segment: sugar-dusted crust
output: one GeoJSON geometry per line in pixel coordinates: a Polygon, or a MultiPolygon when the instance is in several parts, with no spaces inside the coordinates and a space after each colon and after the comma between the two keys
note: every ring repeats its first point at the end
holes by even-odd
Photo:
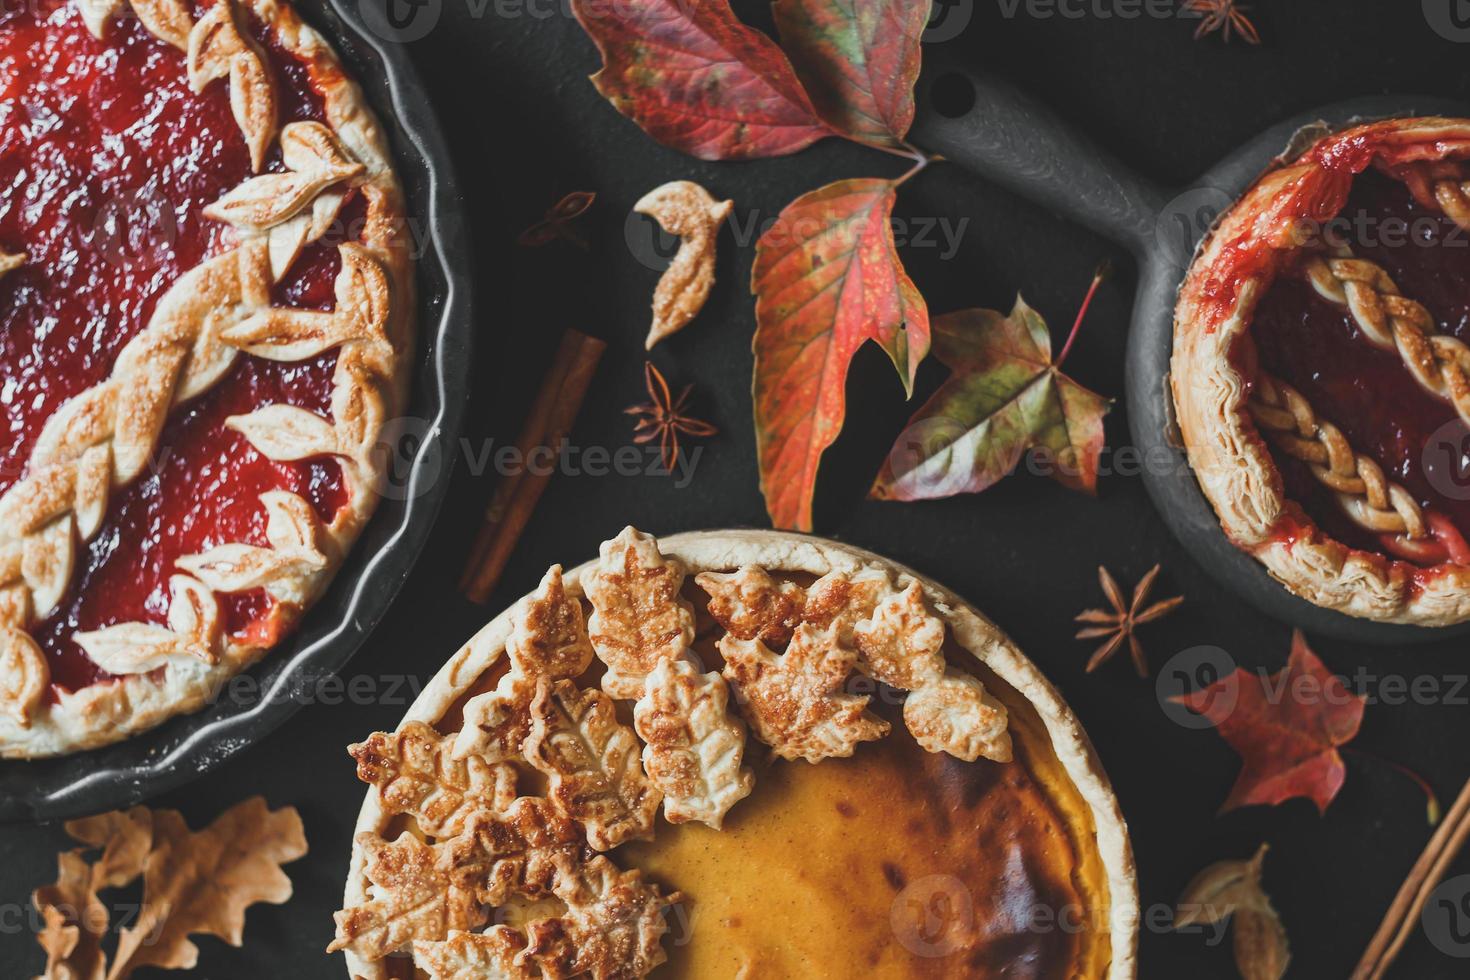
{"type": "MultiPolygon", "coordinates": [[[[1426,568],[1353,549],[1328,536],[1286,498],[1279,473],[1262,438],[1245,410],[1249,382],[1230,360],[1233,346],[1249,329],[1258,303],[1274,280],[1302,250],[1308,224],[1328,221],[1343,208],[1354,175],[1373,165],[1407,181],[1418,197],[1427,192],[1415,183],[1416,173],[1438,162],[1470,160],[1470,120],[1413,117],[1362,125],[1322,137],[1292,162],[1275,167],[1258,180],[1206,236],[1182,286],[1176,308],[1171,380],[1178,422],[1193,471],[1231,541],[1257,559],[1291,591],[1319,605],[1356,616],[1387,622],[1439,626],[1470,620],[1470,568],[1448,563],[1426,568]]],[[[1440,205],[1454,217],[1455,198],[1441,196],[1440,205]]],[[[1464,195],[1457,182],[1444,193],[1464,195]]]]}
{"type": "MultiPolygon", "coordinates": [[[[947,589],[875,554],[822,539],[775,531],[736,530],[679,534],[658,540],[661,553],[682,562],[691,576],[703,572],[733,572],[749,564],[772,571],[822,576],[832,571],[858,572],[876,568],[894,577],[901,588],[916,580],[957,643],[1033,704],[1050,737],[1059,762],[1089,808],[1096,830],[1097,848],[1107,879],[1109,902],[1107,922],[1112,952],[1108,980],[1130,980],[1137,975],[1136,955],[1139,912],[1135,864],[1125,822],[1105,772],[1082,726],[1055,688],[995,625],[947,589]]],[[[512,628],[509,610],[488,623],[439,670],[407,712],[399,728],[415,721],[435,725],[503,654],[512,628]]],[[[353,835],[384,833],[391,818],[382,807],[376,791],[367,792],[353,835]]],[[[368,900],[364,851],[354,844],[345,892],[345,908],[368,900]]],[[[347,953],[348,973],[363,980],[382,980],[387,976],[382,963],[369,963],[347,953]]],[[[590,562],[565,574],[567,594],[581,595],[581,578],[594,565],[590,562]]]]}
{"type": "MultiPolygon", "coordinates": [[[[182,371],[195,391],[204,391],[225,372],[198,368],[206,353],[225,366],[235,350],[292,361],[311,356],[298,341],[312,333],[332,335],[318,346],[338,348],[331,419],[264,404],[235,426],[265,455],[279,460],[331,454],[342,463],[347,500],[327,525],[299,497],[279,492],[261,497],[271,517],[269,549],[230,544],[179,561],[168,624],[121,624],[87,635],[85,647],[124,675],[46,702],[47,664],[26,631],[60,598],[73,572],[73,535],[86,539],[105,507],[107,486],[128,482],[121,459],[152,449],[125,438],[122,422],[101,428],[82,404],[103,406],[149,382],[147,372],[123,378],[124,357],[110,380],[68,402],[44,430],[36,448],[57,465],[41,477],[33,454],[29,475],[0,498],[0,756],[34,759],[112,743],[204,706],[225,681],[257,661],[323,591],[376,506],[382,461],[374,446],[383,423],[400,412],[406,396],[413,330],[413,278],[404,202],[383,130],[326,41],[278,0],[213,0],[198,23],[174,0],[134,0],[132,7],[144,29],[187,53],[186,62],[199,81],[257,95],[227,16],[255,16],[284,50],[302,61],[324,107],[324,125],[296,125],[246,94],[236,99],[235,116],[257,162],[277,139],[294,140],[286,165],[307,183],[296,203],[258,175],[227,196],[245,199],[235,210],[215,206],[236,231],[233,248],[186,273],[159,302],[173,305],[175,325],[206,318],[210,295],[253,315],[221,319],[214,343],[198,342],[182,371]],[[298,247],[322,235],[336,216],[342,186],[359,187],[367,207],[360,236],[344,246],[334,314],[271,309],[259,285],[281,274],[298,247]],[[259,641],[224,636],[213,616],[213,593],[265,587],[278,601],[259,641]],[[21,495],[50,500],[40,528],[21,495]],[[101,460],[101,482],[85,483],[82,470],[95,474],[101,460]],[[230,255],[242,260],[227,270],[230,255]]],[[[105,36],[112,17],[126,15],[117,2],[83,5],[88,27],[105,36]]],[[[143,332],[162,336],[171,327],[157,312],[143,332]]],[[[159,363],[140,349],[133,367],[159,363]]]]}

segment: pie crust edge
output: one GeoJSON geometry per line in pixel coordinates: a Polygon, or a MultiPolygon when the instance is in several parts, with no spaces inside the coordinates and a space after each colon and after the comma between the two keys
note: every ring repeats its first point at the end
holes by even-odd
{"type": "MultiPolygon", "coordinates": [[[[683,562],[691,575],[700,571],[734,571],[748,564],[774,571],[799,572],[820,576],[835,570],[854,572],[867,568],[883,568],[902,586],[918,580],[937,615],[948,625],[955,642],[1009,684],[1037,710],[1050,738],[1059,763],[1092,813],[1099,855],[1107,876],[1112,959],[1107,980],[1132,980],[1137,974],[1136,956],[1140,914],[1135,861],[1122,811],[1100,760],[1080,722],[1052,684],[996,625],[984,617],[962,598],[907,567],[866,550],[823,539],[779,531],[735,530],[688,532],[657,539],[663,556],[683,562]]],[[[414,721],[434,725],[503,654],[510,632],[513,603],[461,647],[428,683],[400,721],[397,730],[414,721]]],[[[366,855],[356,840],[364,833],[381,834],[393,818],[382,810],[377,793],[368,789],[353,832],[353,846],[344,897],[345,909],[367,902],[366,855]]],[[[381,980],[381,964],[365,962],[346,950],[348,975],[365,980],[381,980]]],[[[565,573],[564,580],[568,595],[582,595],[581,577],[597,564],[595,559],[565,573]]]]}
{"type": "Polygon", "coordinates": [[[1350,179],[1372,162],[1332,172],[1307,156],[1324,145],[1344,145],[1358,134],[1369,137],[1374,161],[1385,150],[1420,162],[1470,156],[1470,120],[1425,117],[1397,119],[1347,128],[1322,138],[1297,159],[1267,172],[1224,214],[1201,242],[1180,290],[1175,313],[1170,381],[1177,421],[1193,473],[1231,542],[1261,562],[1272,576],[1297,595],[1325,608],[1382,622],[1442,626],[1470,620],[1470,568],[1446,563],[1423,570],[1399,560],[1352,549],[1324,533],[1308,518],[1301,523],[1305,534],[1289,542],[1273,534],[1288,507],[1275,462],[1246,410],[1247,380],[1233,366],[1229,355],[1235,340],[1250,329],[1257,303],[1269,287],[1271,275],[1298,249],[1289,243],[1271,243],[1265,279],[1245,278],[1228,304],[1209,295],[1221,271],[1232,271],[1230,251],[1244,241],[1254,244],[1290,236],[1286,224],[1302,217],[1303,186],[1350,179]]]}
{"type": "MultiPolygon", "coordinates": [[[[416,305],[412,252],[404,196],[383,129],[356,81],[347,74],[329,41],[303,20],[291,4],[277,0],[229,0],[236,9],[248,8],[287,53],[306,66],[314,90],[321,97],[325,124],[366,171],[358,185],[373,191],[359,240],[386,277],[389,307],[384,330],[393,350],[388,355],[389,377],[381,388],[359,387],[358,395],[381,420],[395,418],[407,401],[416,305]]],[[[177,715],[196,713],[217,698],[228,682],[280,644],[246,643],[224,634],[215,664],[207,664],[190,657],[170,656],[160,681],[153,671],[123,675],[71,692],[63,692],[21,724],[12,712],[0,711],[0,758],[34,759],[72,753],[121,741],[152,728],[177,715]]],[[[383,471],[381,456],[373,456],[356,486],[329,523],[315,522],[326,565],[309,579],[299,601],[280,604],[290,626],[323,594],[376,507],[379,496],[375,485],[383,471]]]]}

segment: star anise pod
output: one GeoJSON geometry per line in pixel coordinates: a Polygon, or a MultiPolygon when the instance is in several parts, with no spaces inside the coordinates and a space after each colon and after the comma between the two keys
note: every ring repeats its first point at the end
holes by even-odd
{"type": "Polygon", "coordinates": [[[596,193],[589,191],[574,191],[564,196],[545,213],[541,220],[529,227],[518,236],[517,244],[523,247],[537,247],[545,245],[559,238],[565,239],[582,248],[587,248],[586,240],[572,223],[587,211],[595,201],[596,193]]]}
{"type": "Polygon", "coordinates": [[[1219,31],[1223,40],[1228,43],[1233,31],[1250,44],[1260,44],[1260,35],[1252,22],[1246,15],[1247,7],[1234,0],[1186,0],[1184,7],[1185,12],[1199,15],[1202,19],[1193,36],[1198,39],[1208,34],[1219,31]]]}
{"type": "Polygon", "coordinates": [[[719,431],[713,424],[686,414],[685,408],[693,388],[687,384],[676,398],[672,397],[670,388],[662,374],[652,362],[645,362],[645,379],[650,401],[625,408],[626,414],[640,416],[635,429],[634,442],[643,444],[659,439],[662,464],[666,472],[672,473],[678,459],[680,435],[701,438],[716,435],[719,431]]]}
{"type": "Polygon", "coordinates": [[[1109,637],[1093,654],[1086,665],[1086,671],[1090,673],[1113,656],[1127,640],[1135,669],[1140,677],[1148,677],[1148,664],[1135,632],[1137,626],[1161,618],[1179,606],[1185,599],[1181,596],[1160,601],[1145,608],[1144,604],[1160,571],[1160,565],[1156,564],[1136,585],[1130,602],[1126,602],[1122,590],[1105,567],[1099,566],[1099,580],[1112,610],[1088,609],[1078,615],[1075,620],[1080,623],[1096,624],[1078,631],[1076,639],[1109,637]]]}

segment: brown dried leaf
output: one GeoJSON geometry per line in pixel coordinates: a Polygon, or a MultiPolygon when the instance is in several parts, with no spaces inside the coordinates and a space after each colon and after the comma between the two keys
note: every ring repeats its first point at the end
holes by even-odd
{"type": "Polygon", "coordinates": [[[802,619],[802,607],[806,600],[806,592],[797,584],[790,582],[778,582],[759,566],[747,565],[732,573],[703,572],[696,576],[696,583],[710,595],[707,611],[728,632],[743,640],[760,639],[772,648],[784,648],[802,619]]]}
{"type": "Polygon", "coordinates": [[[881,738],[890,731],[887,723],[867,712],[868,697],[845,694],[842,689],[857,660],[857,653],[839,644],[836,626],[821,631],[806,623],[797,629],[785,654],[778,657],[758,640],[741,640],[732,636],[723,637],[718,644],[726,663],[723,674],[734,690],[754,733],[784,759],[803,758],[813,763],[829,757],[849,757],[859,742],[881,738]]]}
{"type": "Polygon", "coordinates": [[[83,850],[79,849],[58,854],[58,879],[54,884],[41,887],[33,893],[32,902],[42,915],[44,926],[36,938],[46,954],[45,978],[60,980],[104,980],[107,962],[99,942],[108,929],[109,917],[108,910],[97,897],[91,868],[82,857],[83,850]]]}
{"type": "Polygon", "coordinates": [[[1198,924],[1213,924],[1233,915],[1235,959],[1243,980],[1277,980],[1284,975],[1290,956],[1285,930],[1261,883],[1263,864],[1269,846],[1263,843],[1250,860],[1226,860],[1210,865],[1195,876],[1185,888],[1176,906],[1175,929],[1198,924]]]}
{"type": "Polygon", "coordinates": [[[64,829],[73,838],[94,848],[101,848],[103,853],[91,868],[95,888],[121,887],[131,883],[144,869],[153,844],[153,812],[144,806],[136,806],[126,811],[114,811],[67,822],[64,829]]]}
{"type": "Polygon", "coordinates": [[[682,239],[674,258],[659,280],[653,299],[653,320],[645,345],[649,351],[663,339],[681,330],[702,308],[714,283],[716,244],[720,227],[733,209],[733,201],[717,201],[699,184],[689,181],[672,181],[655,189],[635,203],[633,210],[653,217],[664,231],[682,239]]]}
{"type": "Polygon", "coordinates": [[[600,561],[583,580],[584,591],[595,610],[587,623],[596,654],[609,667],[602,680],[602,689],[614,698],[634,700],[642,694],[646,675],[661,661],[678,659],[688,653],[694,637],[694,613],[680,593],[686,572],[680,562],[664,558],[654,537],[630,527],[602,545],[600,561]]]}
{"type": "Polygon", "coordinates": [[[661,794],[643,771],[638,740],[632,731],[618,721],[612,699],[596,689],[581,690],[570,680],[549,681],[541,678],[531,707],[532,727],[524,746],[527,762],[550,778],[549,796],[567,816],[585,825],[588,845],[602,852],[630,839],[650,839],[661,794]]]}
{"type": "Polygon", "coordinates": [[[253,797],[224,812],[206,829],[192,833],[177,811],[161,810],[153,815],[154,845],[144,869],[143,910],[135,926],[121,931],[115,962],[107,977],[111,980],[128,976],[141,967],[192,968],[197,964],[198,948],[187,938],[192,934],[214,935],[235,946],[241,945],[246,908],[256,902],[283,903],[292,895],[292,884],[279,865],[305,856],[308,848],[299,814],[290,806],[271,813],[262,797],[253,797]]]}
{"type": "Polygon", "coordinates": [[[516,777],[514,767],[506,763],[492,765],[474,754],[460,761],[452,758],[450,741],[424,722],[409,722],[397,733],[374,732],[366,741],[349,746],[349,752],[357,762],[358,778],[378,788],[380,801],[386,814],[411,814],[425,833],[435,837],[451,837],[463,831],[469,818],[481,811],[501,812],[515,799],[516,777]]]}

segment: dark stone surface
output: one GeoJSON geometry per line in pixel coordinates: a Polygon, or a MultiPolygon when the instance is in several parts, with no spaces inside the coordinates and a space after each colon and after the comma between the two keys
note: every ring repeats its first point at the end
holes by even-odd
{"type": "MultiPolygon", "coordinates": [[[[456,596],[454,582],[492,478],[476,465],[488,442],[513,439],[526,400],[563,325],[603,334],[612,344],[574,437],[577,446],[616,449],[628,443],[630,423],[619,409],[641,398],[642,339],[655,276],[625,246],[625,215],[641,193],[670,178],[691,178],[736,201],[741,221],[769,219],[798,194],[841,176],[897,174],[901,161],[833,142],[788,159],[740,164],[701,164],[655,146],[603,102],[584,78],[597,64],[591,44],[551,0],[442,0],[440,19],[411,49],[443,116],[476,232],[479,314],[475,387],[466,428],[471,459],[460,446],[447,506],[417,572],[346,675],[379,692],[357,703],[328,692],[273,734],[199,781],[153,802],[182,809],[195,826],[252,792],[302,810],[313,854],[289,868],[297,890],[289,906],[251,910],[242,951],[202,938],[201,976],[341,977],[340,962],[320,955],[330,938],[361,788],[341,747],[375,729],[393,726],[407,705],[406,676],[422,682],[494,611],[532,586],[548,562],[578,563],[628,521],[654,532],[766,523],[756,480],[749,400],[750,242],[722,238],[718,285],[702,318],[655,354],[673,383],[697,382],[695,407],[722,425],[684,489],[661,477],[561,473],[552,483],[492,605],[476,609],[456,596]],[[516,251],[512,238],[564,191],[596,188],[590,250],[516,251]]],[[[1205,643],[1223,647],[1239,664],[1275,669],[1285,660],[1290,631],[1217,588],[1160,524],[1136,475],[1106,475],[1095,501],[1023,473],[978,496],[916,506],[863,502],[861,492],[908,413],[887,361],[871,348],[856,358],[848,432],[826,459],[819,497],[819,530],[914,565],[966,595],[1013,635],[1078,710],[1111,774],[1134,834],[1146,917],[1141,956],[1143,977],[1234,977],[1229,946],[1149,928],[1201,865],[1272,842],[1266,881],[1293,939],[1295,976],[1346,976],[1427,835],[1421,794],[1387,759],[1422,772],[1448,804],[1467,774],[1466,641],[1395,650],[1314,637],[1324,661],[1350,678],[1363,671],[1370,703],[1342,793],[1323,818],[1305,801],[1216,817],[1237,768],[1233,753],[1211,732],[1184,729],[1161,710],[1155,689],[1117,662],[1089,678],[1081,670],[1090,648],[1072,639],[1074,613],[1100,601],[1094,567],[1104,562],[1128,583],[1162,560],[1160,595],[1186,594],[1186,607],[1144,634],[1156,671],[1177,653],[1205,643]],[[1393,684],[1429,677],[1441,693],[1413,704],[1393,684]]],[[[1417,4],[1352,4],[1313,0],[1257,6],[1264,47],[1190,40],[1193,23],[1123,1],[1011,6],[977,1],[969,26],[946,46],[1023,88],[1135,169],[1167,185],[1183,184],[1272,122],[1317,105],[1360,94],[1419,92],[1465,98],[1467,45],[1441,38],[1417,4]]],[[[935,166],[903,189],[897,213],[905,219],[969,218],[956,253],[912,243],[903,256],[935,312],[972,304],[1005,308],[1019,289],[1059,332],[1069,321],[1098,259],[1124,257],[1116,247],[957,171],[935,166]]],[[[0,976],[31,976],[42,962],[29,932],[28,892],[51,878],[66,835],[56,826],[0,829],[0,976]]],[[[1133,284],[1127,266],[1102,290],[1068,367],[1086,385],[1121,398],[1125,334],[1133,284]]],[[[1395,977],[1463,976],[1421,932],[1408,945],[1395,977]]],[[[1121,406],[1107,422],[1110,447],[1129,440],[1121,406]]],[[[919,376],[923,395],[943,373],[930,363],[919,376]]],[[[741,4],[741,12],[764,24],[761,4],[741,4]]]]}

